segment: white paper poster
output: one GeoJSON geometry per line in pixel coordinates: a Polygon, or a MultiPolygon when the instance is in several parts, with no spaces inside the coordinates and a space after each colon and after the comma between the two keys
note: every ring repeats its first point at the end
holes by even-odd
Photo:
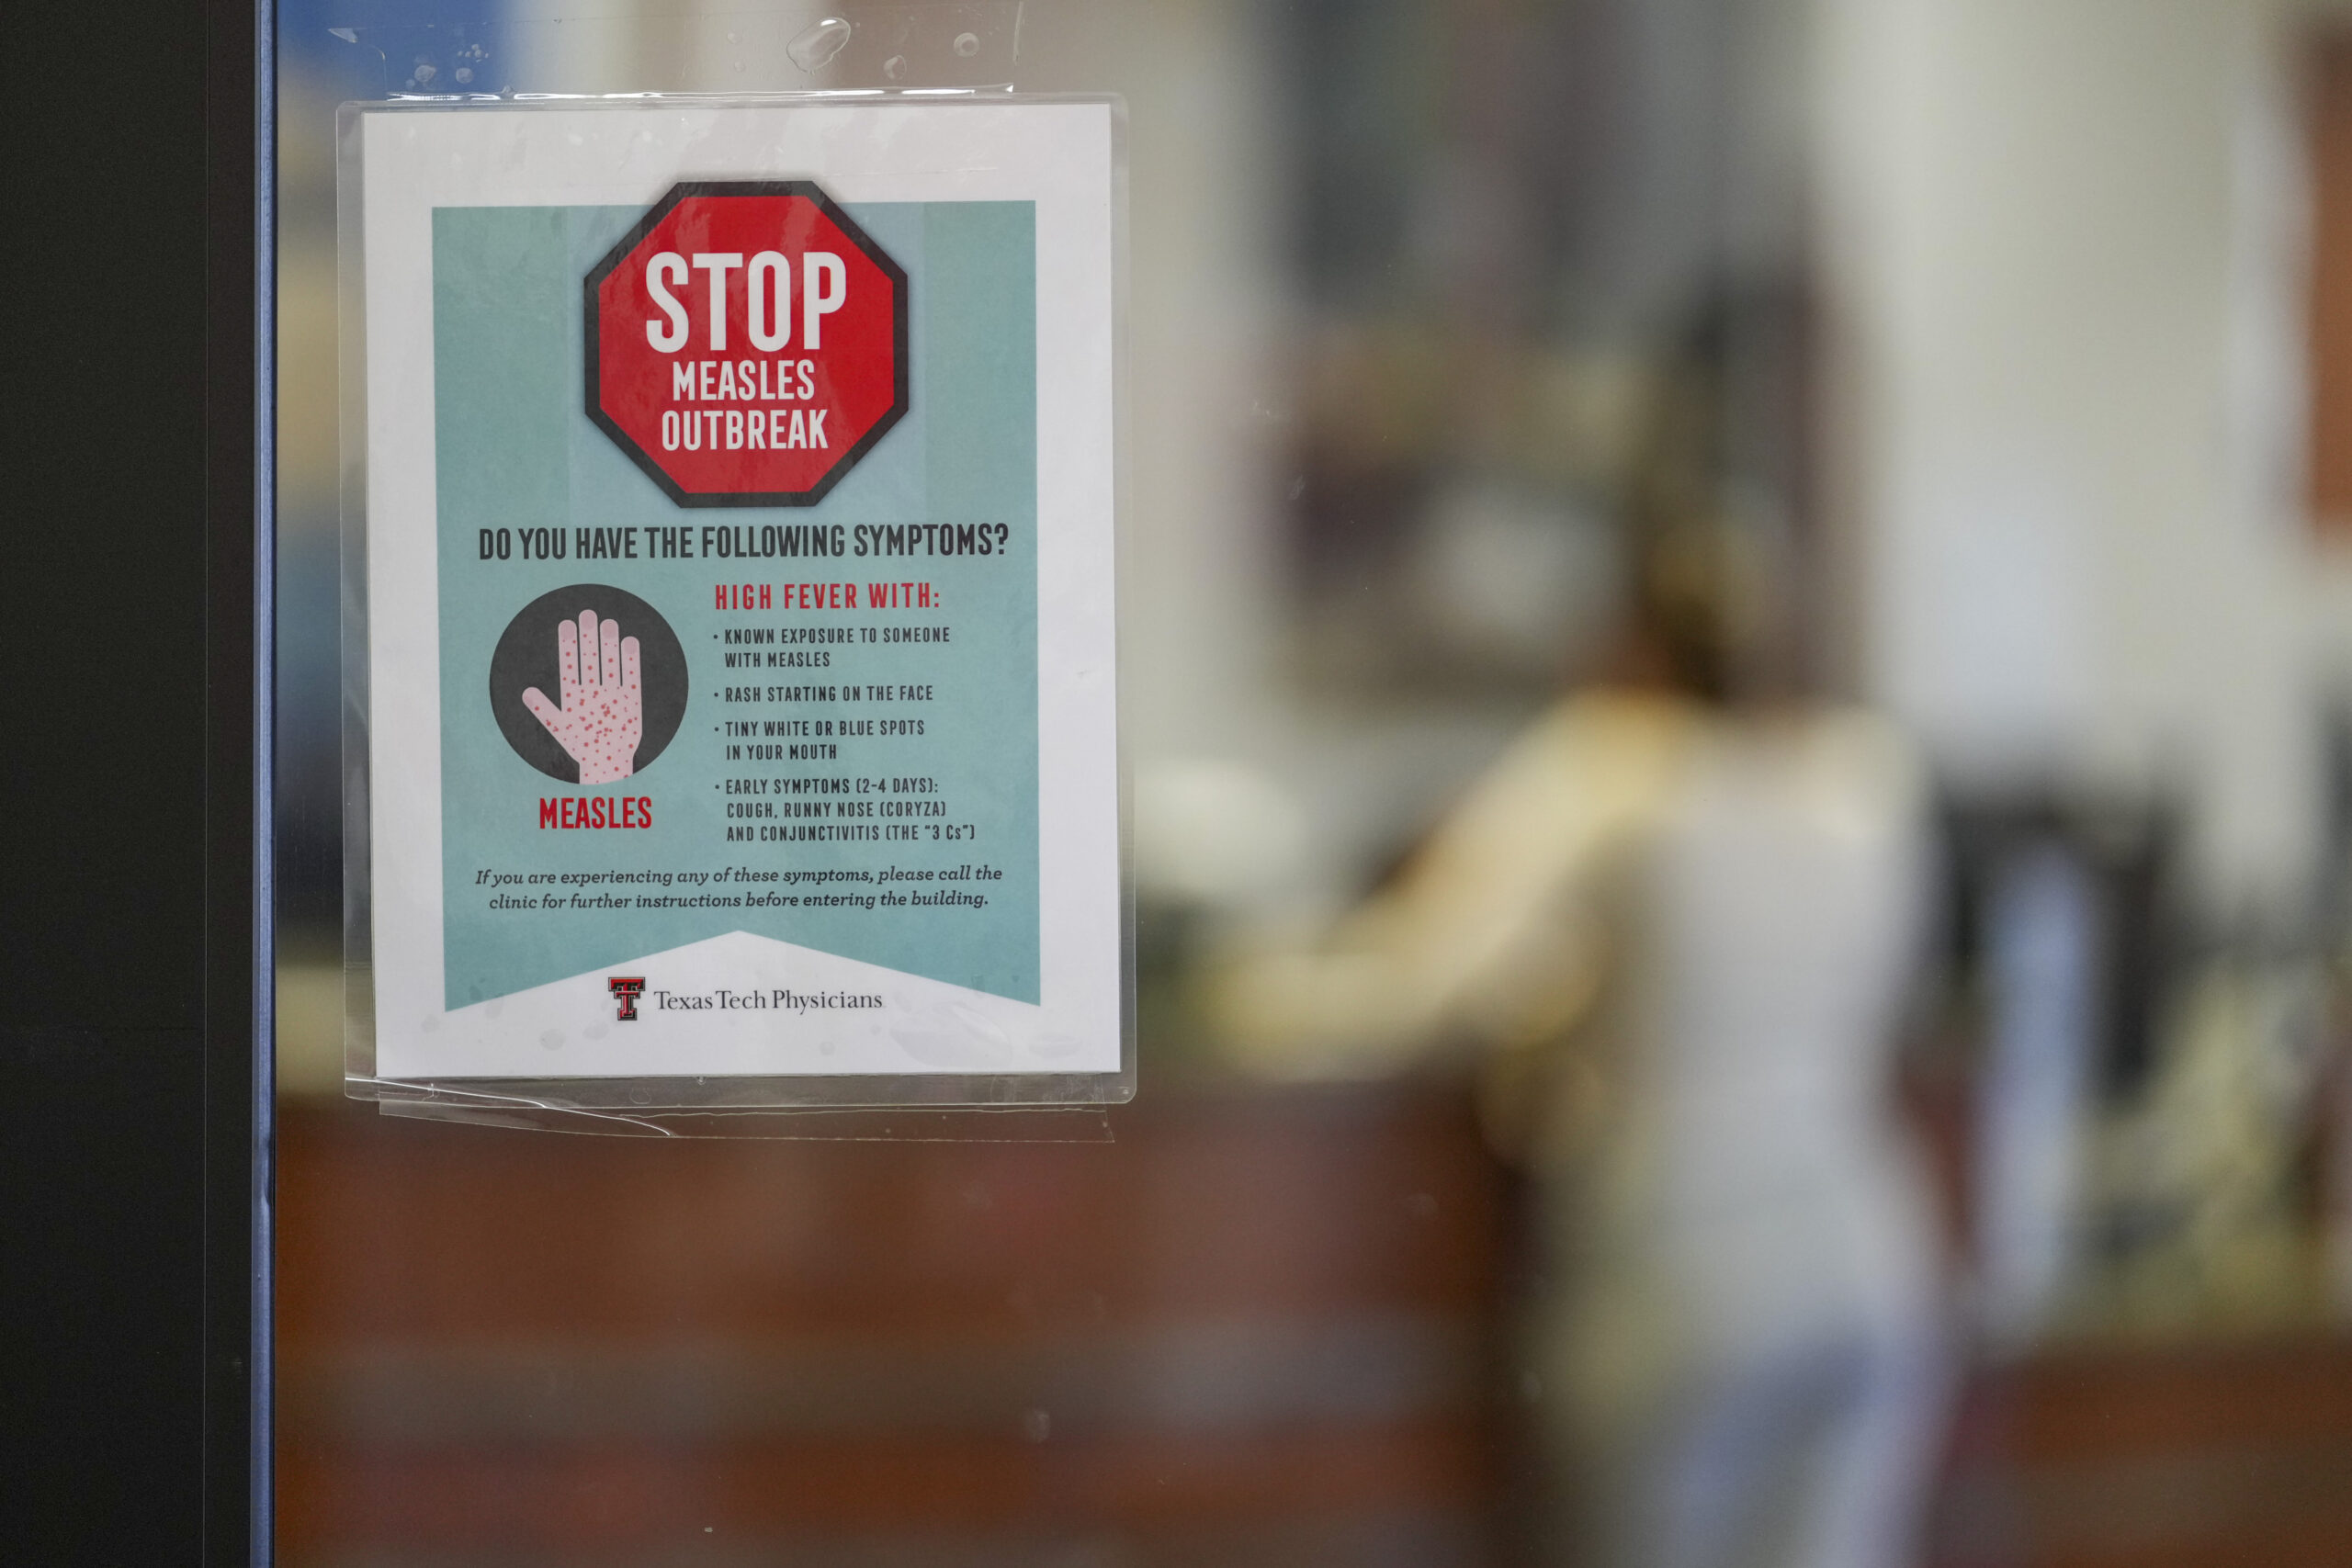
{"type": "Polygon", "coordinates": [[[375,1074],[382,1079],[1010,1077],[1121,1073],[1124,952],[1113,556],[1119,126],[1110,103],[948,100],[509,105],[355,111],[345,130],[364,302],[366,686],[375,1074]]]}

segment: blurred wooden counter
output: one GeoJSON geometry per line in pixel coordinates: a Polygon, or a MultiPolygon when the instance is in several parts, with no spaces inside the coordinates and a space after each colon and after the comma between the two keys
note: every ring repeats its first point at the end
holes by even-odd
{"type": "Polygon", "coordinates": [[[2232,1346],[2161,1345],[2056,1351],[1976,1376],[1962,1404],[1934,1532],[1936,1568],[2333,1568],[2352,1562],[2352,1337],[2314,1336],[2232,1346]]]}
{"type": "MultiPolygon", "coordinates": [[[[280,1139],[280,1547],[288,1568],[600,1568],[718,1565],[1441,1565],[1509,1562],[1504,1496],[1510,1443],[1500,1324],[1511,1195],[1460,1100],[1425,1089],[1154,1095],[1115,1115],[1113,1145],[656,1141],[440,1126],[326,1102],[288,1108],[280,1139]]],[[[2308,1568],[2352,1562],[2352,1339],[2312,1338],[2261,1346],[2058,1351],[1976,1375],[1962,1401],[1927,1559],[1938,1568],[2308,1568]]]]}
{"type": "Polygon", "coordinates": [[[1460,1101],[1414,1091],[1346,1090],[1238,1097],[1157,1095],[1115,1114],[1113,1145],[658,1141],[489,1130],[394,1119],[330,1102],[287,1109],[280,1139],[280,1529],[284,1562],[309,1564],[1092,1563],[1465,1562],[1487,1560],[1499,1472],[1490,1410],[1505,1186],[1460,1101]]]}

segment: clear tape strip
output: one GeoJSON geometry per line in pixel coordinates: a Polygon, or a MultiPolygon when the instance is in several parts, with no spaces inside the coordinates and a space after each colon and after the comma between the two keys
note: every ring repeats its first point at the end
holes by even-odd
{"type": "Polygon", "coordinates": [[[770,6],[650,17],[575,5],[496,17],[450,13],[433,19],[384,23],[352,16],[327,31],[362,54],[374,87],[386,96],[464,97],[799,90],[1010,91],[1022,39],[1022,0],[949,0],[933,4],[840,5],[819,12],[770,6]]]}
{"type": "Polygon", "coordinates": [[[424,1086],[395,1080],[354,1079],[354,1093],[373,1093],[381,1114],[516,1129],[658,1138],[744,1138],[791,1141],[1108,1144],[1115,1141],[1108,1111],[1101,1106],[1039,1106],[933,1111],[921,1108],[743,1107],[614,1109],[592,1107],[520,1093],[424,1086]]]}

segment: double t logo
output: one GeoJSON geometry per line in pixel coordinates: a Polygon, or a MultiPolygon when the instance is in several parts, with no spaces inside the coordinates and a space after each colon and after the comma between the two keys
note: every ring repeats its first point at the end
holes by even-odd
{"type": "Polygon", "coordinates": [[[608,989],[619,999],[616,1018],[621,1021],[635,1021],[639,1017],[635,999],[644,991],[646,981],[641,977],[608,977],[608,989]]]}

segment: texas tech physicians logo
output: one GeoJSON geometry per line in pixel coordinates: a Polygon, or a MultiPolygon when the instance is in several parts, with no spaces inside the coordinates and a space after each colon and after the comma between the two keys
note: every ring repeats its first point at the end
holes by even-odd
{"type": "Polygon", "coordinates": [[[621,1021],[633,1021],[638,1020],[637,998],[645,989],[646,982],[643,977],[608,977],[608,989],[617,999],[616,1019],[621,1021]]]}

